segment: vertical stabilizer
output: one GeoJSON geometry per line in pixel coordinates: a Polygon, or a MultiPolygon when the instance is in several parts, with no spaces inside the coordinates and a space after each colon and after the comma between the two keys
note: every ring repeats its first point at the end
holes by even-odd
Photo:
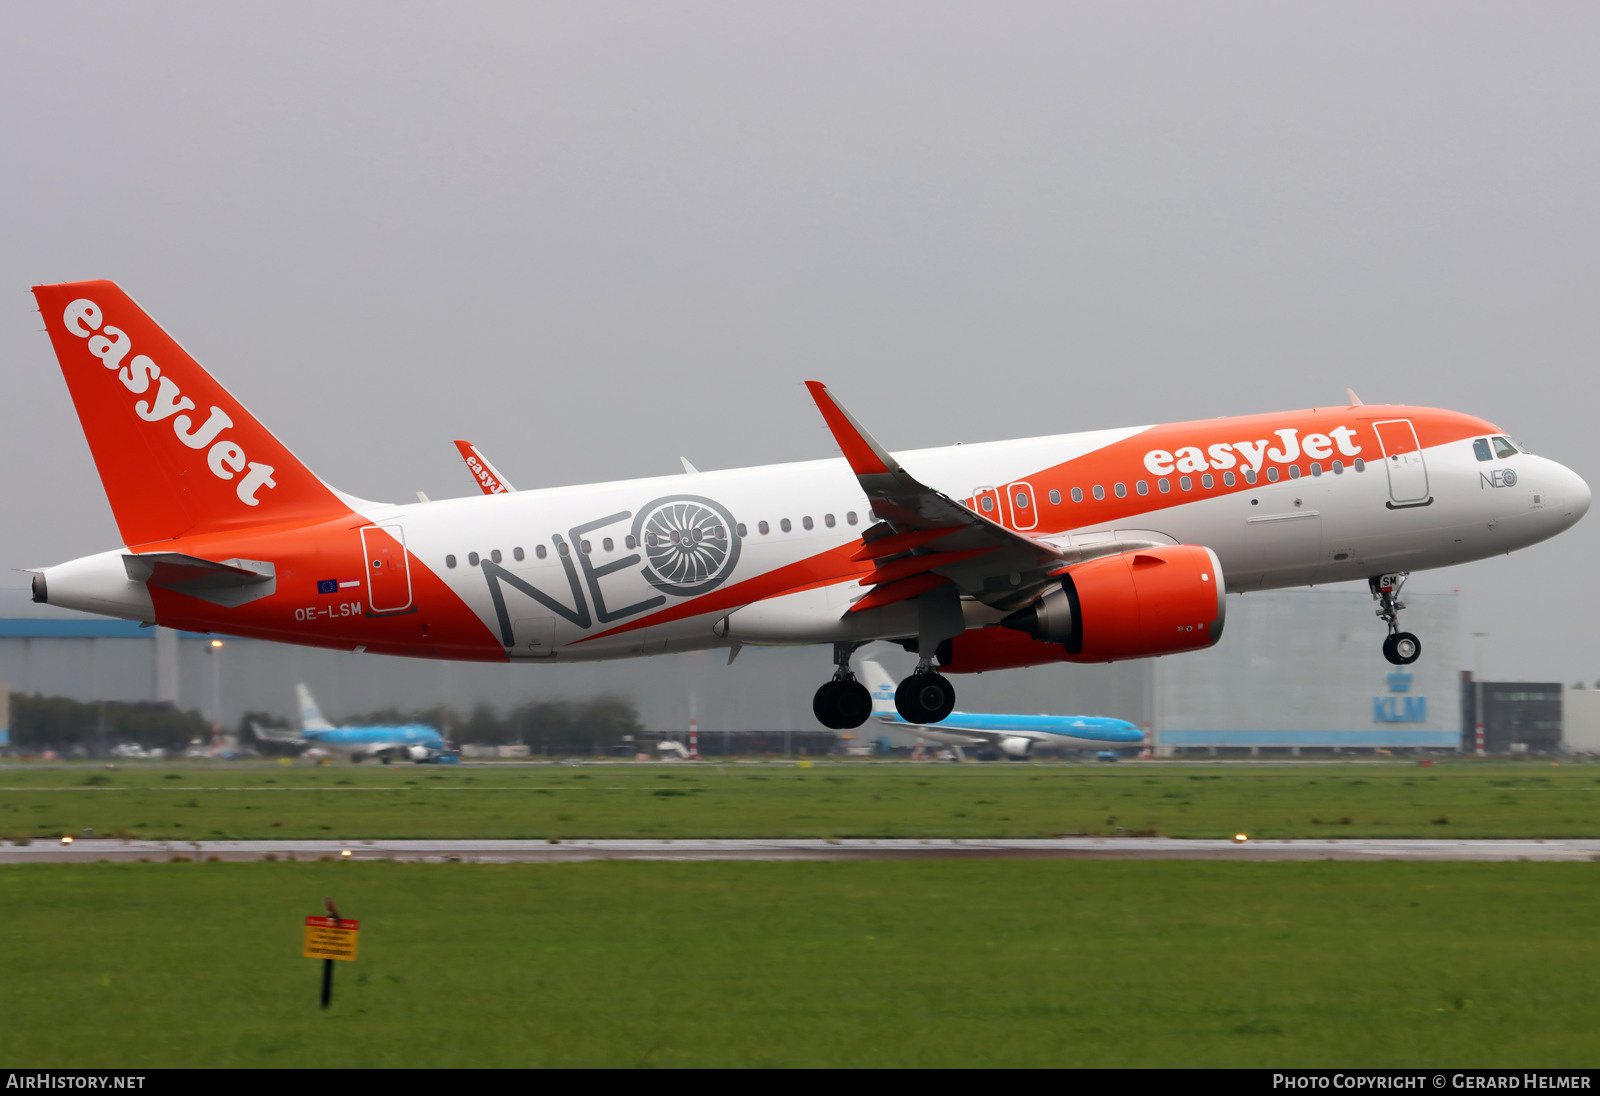
{"type": "Polygon", "coordinates": [[[324,719],[308,688],[303,682],[296,685],[296,690],[300,716],[301,729],[303,733],[331,730],[333,726],[324,719]]]}
{"type": "Polygon", "coordinates": [[[126,294],[110,280],[35,286],[33,291],[125,544],[130,546],[267,523],[324,520],[350,513],[348,507],[126,294]]]}
{"type": "Polygon", "coordinates": [[[861,676],[871,696],[873,714],[877,716],[889,716],[899,722],[895,706],[896,685],[888,673],[878,662],[864,659],[860,664],[861,676]]]}

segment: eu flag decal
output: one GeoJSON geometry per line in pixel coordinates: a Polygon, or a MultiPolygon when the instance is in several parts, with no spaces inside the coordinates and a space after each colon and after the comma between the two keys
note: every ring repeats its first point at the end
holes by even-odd
{"type": "Polygon", "coordinates": [[[317,593],[320,595],[337,593],[339,586],[339,582],[335,579],[328,580],[319,580],[317,583],[317,593]]]}

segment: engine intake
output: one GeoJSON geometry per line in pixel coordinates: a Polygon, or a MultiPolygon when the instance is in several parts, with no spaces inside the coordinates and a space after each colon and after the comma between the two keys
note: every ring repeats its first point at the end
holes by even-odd
{"type": "Polygon", "coordinates": [[[1034,740],[1018,736],[1009,736],[1000,740],[1000,748],[1006,756],[1015,759],[1025,759],[1029,756],[1034,740]]]}

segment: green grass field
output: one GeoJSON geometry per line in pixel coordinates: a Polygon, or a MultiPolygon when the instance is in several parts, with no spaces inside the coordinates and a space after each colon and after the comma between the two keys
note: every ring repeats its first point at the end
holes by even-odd
{"type": "Polygon", "coordinates": [[[1600,1060],[1598,865],[1555,864],[1025,862],[632,863],[500,866],[385,863],[181,863],[0,866],[0,1061],[19,1067],[700,1065],[705,1066],[1595,1066],[1600,1060]],[[300,958],[301,922],[331,894],[363,928],[358,961],[339,964],[333,1009],[317,1009],[320,961],[300,958]]]}
{"type": "Polygon", "coordinates": [[[820,764],[810,769],[779,765],[507,766],[256,766],[236,768],[64,766],[0,770],[0,839],[82,832],[164,839],[487,837],[1031,837],[1070,833],[1127,833],[1214,838],[1245,832],[1258,837],[1600,837],[1600,764],[1501,764],[1195,765],[820,764]]]}

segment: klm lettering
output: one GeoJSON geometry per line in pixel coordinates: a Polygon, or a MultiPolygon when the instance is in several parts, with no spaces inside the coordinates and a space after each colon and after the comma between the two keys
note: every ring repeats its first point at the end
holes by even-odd
{"type": "Polygon", "coordinates": [[[1425,697],[1391,695],[1373,698],[1373,721],[1379,723],[1427,723],[1427,701],[1425,697]]]}

